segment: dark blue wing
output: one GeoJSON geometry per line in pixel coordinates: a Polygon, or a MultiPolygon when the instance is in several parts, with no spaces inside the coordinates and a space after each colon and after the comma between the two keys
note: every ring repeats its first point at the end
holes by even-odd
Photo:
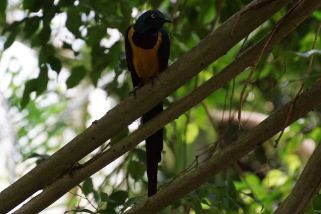
{"type": "Polygon", "coordinates": [[[126,31],[125,34],[125,49],[127,65],[129,72],[130,70],[132,82],[134,87],[140,84],[140,79],[137,74],[134,68],[133,63],[133,58],[131,46],[129,41],[128,36],[129,31],[132,26],[129,26],[126,31]]]}
{"type": "Polygon", "coordinates": [[[160,31],[162,35],[162,42],[160,46],[158,51],[159,59],[160,70],[162,71],[166,69],[168,65],[169,54],[170,50],[170,40],[168,35],[166,31],[162,29],[160,31]]]}

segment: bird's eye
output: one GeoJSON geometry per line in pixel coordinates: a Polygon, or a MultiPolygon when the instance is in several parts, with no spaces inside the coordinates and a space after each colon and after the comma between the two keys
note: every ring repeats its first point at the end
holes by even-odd
{"type": "Polygon", "coordinates": [[[155,14],[151,14],[150,17],[150,18],[155,19],[156,17],[156,15],[155,14]]]}

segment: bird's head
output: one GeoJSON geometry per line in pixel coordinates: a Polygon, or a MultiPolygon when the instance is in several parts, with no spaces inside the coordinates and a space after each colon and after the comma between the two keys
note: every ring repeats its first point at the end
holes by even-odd
{"type": "Polygon", "coordinates": [[[163,13],[158,10],[148,10],[140,16],[134,25],[135,30],[139,32],[140,33],[144,33],[150,31],[156,31],[162,28],[163,24],[167,22],[171,22],[163,13]]]}

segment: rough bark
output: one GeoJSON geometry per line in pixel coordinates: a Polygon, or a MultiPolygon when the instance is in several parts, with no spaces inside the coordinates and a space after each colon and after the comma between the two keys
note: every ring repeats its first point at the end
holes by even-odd
{"type": "Polygon", "coordinates": [[[299,214],[304,213],[306,208],[311,200],[314,196],[320,189],[321,181],[321,173],[320,169],[321,163],[321,144],[318,144],[317,148],[316,148],[305,167],[298,180],[295,186],[290,194],[280,205],[275,212],[277,214],[284,214],[288,213],[295,214],[299,214]]]}
{"type": "Polygon", "coordinates": [[[94,122],[91,126],[50,157],[49,159],[41,164],[19,179],[13,184],[0,193],[0,201],[5,203],[0,203],[0,213],[8,212],[33,194],[61,176],[73,166],[77,161],[81,159],[103,143],[115,135],[125,127],[135,120],[154,106],[176,89],[181,86],[208,65],[225,53],[238,42],[285,5],[289,0],[255,0],[243,9],[230,18],[213,33],[204,38],[198,45],[172,65],[160,76],[158,81],[152,86],[147,85],[138,90],[136,98],[130,96],[111,110],[99,120],[94,122]]]}
{"type": "MultiPolygon", "coordinates": [[[[235,162],[239,159],[253,150],[259,145],[272,137],[287,126],[306,114],[321,104],[321,81],[320,79],[312,89],[295,98],[289,103],[273,114],[265,120],[250,132],[241,136],[233,143],[221,149],[217,149],[209,160],[204,163],[197,166],[189,172],[179,177],[162,189],[155,195],[125,213],[128,214],[142,214],[155,213],[198,187],[207,181],[211,177],[235,162]]],[[[287,211],[282,213],[293,213],[287,211]]]]}
{"type": "Polygon", "coordinates": [[[176,118],[181,114],[195,105],[228,82],[241,72],[248,66],[252,65],[258,55],[265,46],[263,53],[268,52],[273,45],[295,29],[295,27],[311,14],[321,3],[321,1],[317,2],[307,2],[301,5],[295,10],[291,11],[277,26],[277,30],[273,32],[261,41],[241,54],[237,59],[216,76],[215,76],[194,91],[188,96],[174,103],[160,115],[142,127],[127,138],[120,142],[114,145],[99,157],[95,160],[91,161],[91,163],[75,171],[70,175],[67,174],[48,187],[44,189],[44,191],[19,210],[19,212],[38,212],[50,204],[61,196],[71,188],[92,174],[96,172],[138,144],[142,140],[169,122],[176,118]]]}

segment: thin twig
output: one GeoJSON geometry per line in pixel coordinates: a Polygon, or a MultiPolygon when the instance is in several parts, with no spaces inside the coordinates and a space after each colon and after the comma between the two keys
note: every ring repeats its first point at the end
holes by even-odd
{"type": "Polygon", "coordinates": [[[216,0],[216,16],[213,18],[212,23],[212,32],[214,32],[216,28],[216,25],[221,16],[221,12],[223,4],[223,1],[222,0],[218,0],[217,2],[216,0]]]}
{"type": "MultiPolygon", "coordinates": [[[[317,38],[318,40],[318,36],[320,32],[321,28],[321,21],[316,32],[314,40],[312,46],[311,50],[312,48],[312,50],[315,49],[317,38]]],[[[312,54],[310,58],[308,68],[306,72],[309,74],[311,73],[312,66],[314,58],[314,54],[312,54]]]]}
{"type": "MultiPolygon", "coordinates": [[[[240,96],[240,103],[238,115],[238,120],[241,121],[241,113],[242,107],[245,101],[245,97],[246,98],[244,95],[247,87],[252,81],[252,77],[263,55],[275,34],[279,28],[283,23],[294,11],[299,5],[305,1],[306,0],[301,0],[297,2],[288,12],[276,25],[272,30],[267,40],[264,44],[263,47],[259,53],[257,58],[254,61],[253,66],[248,77],[244,86],[242,89],[240,96]]],[[[264,0],[266,1],[259,2],[257,6],[261,6],[270,1],[268,0],[264,0]]],[[[252,7],[255,6],[257,5],[253,5],[252,7]]],[[[253,8],[249,8],[247,9],[251,9],[253,8]]]]}
{"type": "Polygon", "coordinates": [[[84,193],[84,192],[80,184],[76,185],[78,186],[84,196],[79,195],[81,194],[69,192],[71,194],[86,200],[97,212],[98,208],[95,207],[92,203],[86,196],[84,193]]]}
{"type": "Polygon", "coordinates": [[[280,140],[284,132],[286,127],[290,120],[293,110],[293,109],[298,98],[301,94],[303,90],[304,86],[304,84],[302,83],[300,88],[295,97],[292,103],[289,108],[289,110],[286,116],[286,119],[283,125],[283,127],[280,133],[278,138],[275,141],[274,147],[276,148],[277,147],[280,140]]]}
{"type": "Polygon", "coordinates": [[[215,120],[214,119],[211,115],[210,112],[209,107],[205,104],[204,100],[201,104],[202,105],[204,109],[208,119],[213,128],[217,133],[219,132],[218,127],[215,120]]]}

